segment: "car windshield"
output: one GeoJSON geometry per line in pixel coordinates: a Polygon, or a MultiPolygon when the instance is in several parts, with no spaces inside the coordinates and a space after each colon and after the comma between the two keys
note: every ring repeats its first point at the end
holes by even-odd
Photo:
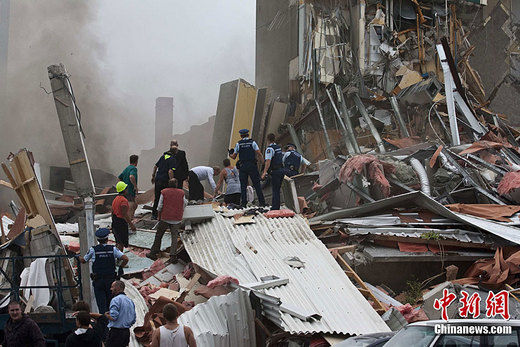
{"type": "Polygon", "coordinates": [[[383,346],[388,347],[393,347],[412,346],[416,347],[427,346],[433,341],[436,336],[433,326],[407,326],[401,330],[383,346]]]}

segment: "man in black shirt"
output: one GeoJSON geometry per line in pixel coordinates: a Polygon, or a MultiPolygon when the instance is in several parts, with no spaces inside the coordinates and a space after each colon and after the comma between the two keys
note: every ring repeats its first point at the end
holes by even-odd
{"type": "Polygon", "coordinates": [[[174,172],[176,171],[177,163],[175,157],[178,151],[176,142],[172,141],[170,145],[170,150],[166,152],[165,151],[154,166],[151,180],[152,184],[155,184],[155,197],[153,206],[152,211],[152,219],[157,219],[157,208],[162,189],[166,188],[168,185],[168,181],[172,178],[174,178],[174,172]]]}
{"type": "Polygon", "coordinates": [[[172,155],[175,160],[175,165],[176,165],[175,169],[173,173],[174,177],[177,181],[177,188],[183,189],[183,183],[188,177],[188,165],[186,157],[186,152],[182,150],[178,149],[178,144],[177,140],[172,140],[170,146],[170,152],[174,155],[172,155]]]}
{"type": "Polygon", "coordinates": [[[66,338],[66,347],[86,347],[90,346],[101,347],[104,333],[108,323],[108,319],[105,315],[94,313],[90,313],[87,311],[79,311],[76,316],[76,323],[77,329],[66,338]],[[96,321],[91,328],[91,318],[96,321]]]}

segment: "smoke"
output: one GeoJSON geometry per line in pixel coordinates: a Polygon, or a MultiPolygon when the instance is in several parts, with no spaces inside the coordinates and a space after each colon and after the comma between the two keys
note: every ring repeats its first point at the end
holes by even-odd
{"type": "MultiPolygon", "coordinates": [[[[154,100],[160,96],[174,96],[174,133],[178,134],[188,130],[191,125],[207,122],[208,117],[215,114],[220,84],[242,77],[253,84],[254,68],[255,3],[238,0],[219,2],[204,0],[196,3],[161,0],[151,2],[125,1],[11,0],[9,54],[6,104],[0,111],[0,158],[4,160],[9,153],[25,147],[32,151],[36,160],[44,166],[69,166],[53,98],[41,88],[40,84],[50,93],[47,65],[63,63],[67,69],[81,113],[88,157],[92,168],[98,168],[116,175],[126,165],[129,155],[154,146],[154,100]]],[[[139,172],[151,172],[151,168],[140,161],[139,172]]]]}
{"type": "Polygon", "coordinates": [[[130,151],[138,146],[139,139],[138,124],[135,120],[139,118],[139,106],[123,103],[120,95],[111,88],[111,74],[104,63],[105,49],[102,38],[93,30],[92,24],[96,17],[96,2],[88,1],[38,0],[36,1],[11,1],[10,31],[7,88],[5,107],[1,110],[2,125],[0,129],[0,154],[3,160],[10,151],[14,152],[23,147],[33,151],[36,160],[43,164],[67,166],[67,157],[52,94],[46,94],[51,91],[46,67],[53,64],[63,63],[69,72],[78,105],[82,114],[82,124],[86,137],[87,154],[92,168],[102,168],[107,171],[117,172],[126,161],[130,151]]]}

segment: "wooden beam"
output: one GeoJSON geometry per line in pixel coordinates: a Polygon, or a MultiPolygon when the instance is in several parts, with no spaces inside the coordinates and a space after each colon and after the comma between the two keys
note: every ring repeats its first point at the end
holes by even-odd
{"type": "Polygon", "coordinates": [[[29,298],[26,306],[24,312],[26,314],[30,313],[31,309],[32,309],[35,299],[34,295],[31,294],[29,298]]]}
{"type": "Polygon", "coordinates": [[[341,256],[336,256],[336,260],[339,264],[345,271],[345,274],[355,280],[361,288],[358,288],[361,293],[366,297],[370,298],[374,302],[376,307],[376,311],[380,314],[384,313],[386,310],[384,306],[381,303],[374,295],[366,285],[363,281],[352,268],[341,256]]]}
{"type": "Polygon", "coordinates": [[[198,281],[199,280],[201,276],[199,273],[195,273],[194,275],[189,282],[184,290],[181,294],[175,301],[180,303],[184,301],[185,297],[190,293],[192,289],[198,281]]]}
{"type": "Polygon", "coordinates": [[[356,248],[356,245],[344,245],[346,246],[341,246],[327,249],[331,252],[336,252],[340,255],[347,252],[354,252],[356,248]]]}
{"type": "Polygon", "coordinates": [[[13,187],[10,183],[3,180],[0,180],[0,185],[4,186],[8,188],[13,189],[13,187]]]}

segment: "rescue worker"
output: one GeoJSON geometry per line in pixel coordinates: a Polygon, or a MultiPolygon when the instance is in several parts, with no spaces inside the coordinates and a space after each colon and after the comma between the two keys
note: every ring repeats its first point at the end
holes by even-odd
{"type": "Polygon", "coordinates": [[[155,261],[160,250],[161,243],[164,233],[168,228],[170,231],[171,237],[170,258],[170,262],[174,264],[178,262],[176,254],[177,249],[179,229],[182,227],[182,221],[184,210],[188,202],[185,197],[184,191],[178,188],[178,181],[174,178],[169,181],[169,186],[161,191],[161,195],[158,206],[159,216],[159,221],[154,241],[149,253],[145,256],[155,261]]]}
{"type": "Polygon", "coordinates": [[[110,288],[113,281],[119,276],[123,275],[123,268],[128,262],[128,257],[121,252],[116,246],[107,244],[110,230],[106,228],[101,228],[96,231],[95,235],[98,241],[98,245],[91,247],[85,256],[79,258],[81,263],[86,263],[92,260],[92,270],[91,277],[97,305],[100,313],[104,313],[108,311],[110,301],[112,297],[110,288]],[[116,260],[121,260],[121,265],[116,276],[116,260]]]}
{"type": "Polygon", "coordinates": [[[137,182],[138,176],[138,170],[137,168],[139,156],[134,154],[129,157],[129,164],[122,172],[118,177],[119,181],[123,181],[128,185],[127,192],[127,200],[129,201],[130,213],[129,211],[130,218],[134,218],[135,211],[137,208],[137,204],[135,200],[138,190],[137,182]]]}
{"type": "Polygon", "coordinates": [[[188,178],[188,163],[186,157],[186,152],[182,150],[178,149],[178,141],[174,139],[170,144],[170,151],[173,155],[172,156],[175,161],[175,168],[173,171],[174,177],[177,181],[177,185],[178,184],[177,188],[183,189],[183,185],[184,181],[188,178]]]}
{"type": "Polygon", "coordinates": [[[298,152],[296,151],[296,147],[293,143],[286,144],[286,151],[284,154],[282,159],[284,168],[286,169],[286,175],[290,177],[294,176],[300,173],[300,172],[304,172],[307,166],[311,163],[306,159],[298,152]]]}
{"type": "Polygon", "coordinates": [[[267,139],[269,144],[265,152],[265,163],[263,172],[261,177],[263,181],[266,177],[267,173],[269,173],[271,177],[272,195],[272,205],[271,210],[280,210],[280,191],[283,180],[285,175],[285,171],[282,160],[283,156],[282,150],[280,146],[275,143],[276,136],[272,133],[271,133],[267,135],[267,139]]]}
{"type": "Polygon", "coordinates": [[[234,149],[230,149],[229,152],[230,158],[235,159],[238,155],[239,159],[237,163],[237,167],[239,171],[239,175],[241,190],[241,204],[244,208],[247,204],[247,190],[248,180],[250,177],[258,198],[260,206],[265,206],[265,201],[260,182],[260,176],[257,165],[257,158],[263,163],[263,157],[257,144],[255,141],[249,138],[249,129],[242,129],[239,131],[241,138],[236,145],[234,149]]]}
{"type": "Polygon", "coordinates": [[[170,149],[164,153],[159,159],[154,166],[152,175],[151,179],[151,183],[154,184],[154,190],[155,194],[154,203],[152,209],[152,220],[157,220],[157,206],[159,201],[161,190],[168,186],[168,181],[174,177],[177,165],[177,161],[176,158],[178,154],[180,158],[184,154],[184,162],[185,160],[185,152],[181,153],[179,152],[177,143],[175,140],[170,142],[170,149]]]}
{"type": "Polygon", "coordinates": [[[188,199],[191,201],[202,201],[206,197],[213,199],[217,194],[216,185],[214,180],[214,176],[219,175],[221,170],[218,166],[211,167],[205,166],[198,166],[191,169],[188,173],[188,177],[189,195],[188,199]],[[205,192],[204,187],[201,182],[207,180],[211,187],[213,191],[213,195],[205,192]]]}
{"type": "Polygon", "coordinates": [[[136,231],[136,227],[133,223],[129,214],[130,209],[128,201],[126,197],[127,189],[127,184],[121,181],[116,184],[116,190],[118,194],[112,203],[112,231],[114,235],[116,246],[122,252],[124,248],[129,246],[129,232],[128,228],[130,225],[131,231],[136,231]]]}

